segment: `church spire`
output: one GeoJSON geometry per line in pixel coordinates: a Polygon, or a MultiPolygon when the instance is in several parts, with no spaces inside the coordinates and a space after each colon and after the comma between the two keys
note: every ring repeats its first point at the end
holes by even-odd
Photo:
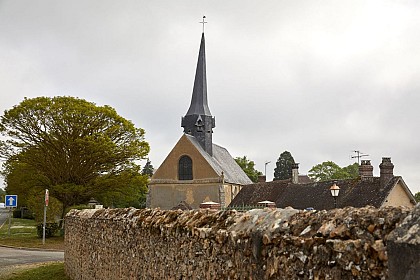
{"type": "Polygon", "coordinates": [[[206,68],[205,49],[205,42],[204,33],[202,33],[201,41],[196,71],[191,102],[190,106],[186,115],[192,115],[196,114],[205,115],[211,115],[208,105],[207,96],[206,68]]]}
{"type": "MultiPolygon", "coordinates": [[[[182,119],[181,125],[184,129],[184,133],[190,134],[195,137],[206,152],[210,155],[212,155],[212,130],[215,126],[215,119],[212,115],[208,106],[207,95],[206,64],[205,53],[205,44],[204,31],[201,37],[201,41],[195,77],[191,102],[190,106],[186,114],[182,119]]],[[[204,24],[204,17],[203,18],[203,26],[204,24]]]]}

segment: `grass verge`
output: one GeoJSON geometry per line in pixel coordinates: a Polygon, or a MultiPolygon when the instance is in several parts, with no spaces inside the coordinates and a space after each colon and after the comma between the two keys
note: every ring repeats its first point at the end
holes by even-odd
{"type": "Polygon", "coordinates": [[[37,267],[23,270],[14,273],[4,280],[43,280],[47,279],[52,280],[70,280],[70,278],[65,275],[64,264],[63,262],[58,262],[60,263],[43,264],[37,267]]]}
{"type": "Polygon", "coordinates": [[[56,236],[46,239],[44,246],[42,243],[42,239],[37,236],[36,222],[33,220],[13,218],[11,223],[10,236],[8,235],[9,229],[9,225],[7,221],[0,229],[0,245],[16,247],[37,248],[41,249],[45,249],[64,250],[64,237],[56,236]]]}

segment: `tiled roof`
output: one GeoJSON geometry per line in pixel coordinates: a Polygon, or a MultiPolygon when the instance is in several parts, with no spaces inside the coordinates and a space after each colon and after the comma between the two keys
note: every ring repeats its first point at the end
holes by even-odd
{"type": "Polygon", "coordinates": [[[190,140],[219,176],[223,173],[226,182],[230,183],[243,185],[252,184],[252,182],[249,178],[240,167],[225,148],[217,145],[213,143],[213,156],[210,156],[202,147],[198,142],[195,137],[187,134],[185,134],[189,140],[190,140]]]}
{"type": "Polygon", "coordinates": [[[171,210],[179,210],[177,209],[184,210],[191,210],[193,209],[187,202],[183,201],[181,201],[178,205],[173,207],[171,210]]]}
{"type": "Polygon", "coordinates": [[[303,184],[293,184],[288,180],[275,181],[248,185],[241,190],[231,203],[230,206],[250,205],[254,205],[261,201],[267,200],[274,201],[277,207],[282,208],[289,206],[298,209],[304,209],[312,207],[317,210],[334,208],[334,200],[329,189],[335,182],[340,188],[340,192],[337,201],[337,207],[341,208],[346,206],[361,207],[369,205],[376,207],[380,207],[384,202],[389,193],[401,177],[395,175],[386,186],[382,187],[381,186],[379,177],[364,178],[318,182],[303,184]]]}
{"type": "Polygon", "coordinates": [[[309,177],[308,175],[298,175],[298,182],[301,184],[311,183],[313,182],[309,177]]]}

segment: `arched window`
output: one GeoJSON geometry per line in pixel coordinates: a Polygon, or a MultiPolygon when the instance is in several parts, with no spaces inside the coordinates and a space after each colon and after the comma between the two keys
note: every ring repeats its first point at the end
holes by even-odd
{"type": "Polygon", "coordinates": [[[178,174],[179,180],[191,180],[193,179],[192,166],[192,161],[190,157],[185,155],[179,159],[178,174]]]}

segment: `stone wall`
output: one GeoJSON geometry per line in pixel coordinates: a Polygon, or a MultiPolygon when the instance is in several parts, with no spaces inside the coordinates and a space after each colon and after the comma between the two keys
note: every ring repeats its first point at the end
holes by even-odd
{"type": "MultiPolygon", "coordinates": [[[[367,208],[347,208],[328,211],[300,211],[293,209],[257,209],[246,212],[202,210],[186,211],[167,211],[156,209],[139,210],[131,208],[127,209],[73,210],[65,217],[65,266],[67,274],[74,280],[85,279],[386,279],[388,275],[388,258],[386,243],[392,231],[408,216],[413,215],[414,211],[403,207],[388,207],[379,209],[367,208]]],[[[418,228],[414,235],[418,235],[418,228]]]]}

